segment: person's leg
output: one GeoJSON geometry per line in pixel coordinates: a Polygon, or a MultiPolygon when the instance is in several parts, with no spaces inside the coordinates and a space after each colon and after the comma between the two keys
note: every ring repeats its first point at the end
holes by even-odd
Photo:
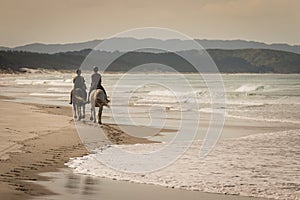
{"type": "Polygon", "coordinates": [[[88,98],[87,100],[89,104],[90,102],[90,95],[92,90],[90,88],[88,95],[87,99],[88,98]]]}
{"type": "Polygon", "coordinates": [[[107,94],[103,86],[101,85],[97,87],[99,88],[98,89],[104,90],[103,91],[106,97],[106,100],[109,102],[107,94]]]}
{"type": "Polygon", "coordinates": [[[83,90],[84,98],[86,102],[87,99],[87,94],[86,90],[83,90]]]}

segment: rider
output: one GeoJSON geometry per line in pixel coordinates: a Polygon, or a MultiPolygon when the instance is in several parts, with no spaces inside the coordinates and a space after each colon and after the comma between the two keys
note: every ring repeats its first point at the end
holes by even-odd
{"type": "Polygon", "coordinates": [[[74,87],[71,92],[70,97],[70,104],[72,104],[72,98],[73,90],[77,88],[79,88],[83,91],[84,95],[84,99],[85,101],[87,96],[86,87],[87,89],[84,78],[85,77],[81,76],[81,71],[82,70],[78,69],[76,71],[77,76],[73,78],[73,81],[74,87]]]}
{"type": "Polygon", "coordinates": [[[90,95],[92,91],[97,89],[97,85],[99,81],[101,78],[101,74],[98,73],[98,67],[94,66],[93,69],[94,72],[91,76],[91,84],[88,96],[88,99],[90,99],[90,95]]]}
{"type": "MultiPolygon", "coordinates": [[[[106,99],[107,102],[110,102],[110,100],[108,100],[108,97],[106,92],[103,86],[102,85],[102,78],[100,74],[98,75],[100,75],[98,81],[96,79],[96,83],[95,81],[94,84],[96,87],[96,89],[100,89],[104,92],[106,99]]],[[[96,67],[93,68],[95,69],[96,68],[97,72],[98,70],[98,68],[96,67]]],[[[95,75],[94,73],[92,76],[92,81],[93,79],[93,75],[95,75]]]]}

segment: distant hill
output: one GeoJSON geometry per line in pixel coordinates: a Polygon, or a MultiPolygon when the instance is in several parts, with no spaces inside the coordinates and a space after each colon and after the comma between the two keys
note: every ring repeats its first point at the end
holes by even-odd
{"type": "Polygon", "coordinates": [[[244,49],[240,50],[209,50],[209,53],[218,67],[221,72],[234,73],[238,72],[245,73],[243,72],[250,73],[300,73],[300,55],[298,54],[287,52],[274,50],[262,49],[244,49]]]}
{"type": "Polygon", "coordinates": [[[10,48],[6,47],[0,46],[0,50],[12,50],[10,48]]]}
{"type": "Polygon", "coordinates": [[[260,42],[249,41],[241,40],[199,40],[195,39],[206,49],[267,49],[283,51],[291,52],[300,54],[300,45],[276,44],[277,43],[272,44],[268,44],[260,42]]]}
{"type": "MultiPolygon", "coordinates": [[[[274,50],[262,49],[248,49],[232,50],[212,49],[207,51],[217,65],[220,72],[225,73],[300,73],[300,54],[274,50]]],[[[91,52],[91,49],[86,49],[84,50],[71,52],[50,54],[45,54],[28,52],[12,51],[0,51],[0,71],[22,71],[22,68],[37,68],[61,70],[72,70],[78,68],[84,60],[87,55],[91,52]]],[[[101,66],[111,58],[114,57],[120,57],[113,62],[107,70],[114,72],[121,72],[129,70],[136,66],[148,63],[158,63],[170,66],[176,70],[182,72],[193,72],[196,70],[185,60],[173,53],[129,52],[123,54],[119,52],[92,51],[96,59],[95,60],[85,64],[90,68],[94,65],[101,66]]],[[[178,52],[179,55],[184,54],[191,57],[196,56],[205,61],[206,58],[198,51],[189,50],[178,52]]],[[[204,62],[199,63],[204,72],[210,72],[210,66],[204,62]]],[[[152,68],[148,71],[164,71],[165,69],[160,68],[160,65],[154,65],[155,69],[152,68]]]]}
{"type": "MultiPolygon", "coordinates": [[[[129,44],[135,46],[147,46],[152,45],[169,49],[173,51],[184,51],[193,49],[193,41],[189,40],[182,40],[174,39],[170,40],[146,39],[122,38],[114,38],[110,40],[110,45],[105,47],[105,49],[99,49],[106,51],[129,51],[126,48],[129,44]],[[124,48],[119,48],[121,44],[124,48]]],[[[205,49],[268,49],[284,51],[296,53],[300,54],[300,45],[276,44],[267,44],[259,42],[248,41],[242,40],[202,40],[196,39],[195,41],[199,42],[205,49]]],[[[36,43],[20,46],[14,48],[0,47],[0,50],[12,50],[33,52],[42,53],[47,53],[52,54],[61,52],[78,51],[85,49],[92,49],[98,45],[102,40],[95,40],[91,41],[78,43],[60,44],[48,44],[36,43]]]]}
{"type": "Polygon", "coordinates": [[[92,49],[99,44],[100,40],[93,40],[95,41],[91,41],[79,43],[59,44],[49,44],[35,43],[22,46],[19,46],[11,49],[9,50],[24,51],[41,53],[46,53],[51,54],[63,52],[75,51],[79,51],[85,49],[92,49]]]}

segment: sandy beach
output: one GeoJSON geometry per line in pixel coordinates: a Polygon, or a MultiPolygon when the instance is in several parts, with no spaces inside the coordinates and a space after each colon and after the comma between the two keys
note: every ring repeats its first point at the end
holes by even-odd
{"type": "Polygon", "coordinates": [[[127,1],[67,0],[46,1],[36,0],[1,0],[0,15],[0,163],[0,200],[170,200],[300,200],[300,0],[281,1],[277,0],[227,0],[147,1],[131,0],[127,1]]]}

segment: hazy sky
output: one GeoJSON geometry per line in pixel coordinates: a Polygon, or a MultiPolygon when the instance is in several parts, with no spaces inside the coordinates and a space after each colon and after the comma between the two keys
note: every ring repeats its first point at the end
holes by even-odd
{"type": "Polygon", "coordinates": [[[242,39],[266,42],[267,43],[279,43],[300,44],[300,0],[184,0],[180,1],[174,0],[95,0],[0,0],[1,5],[0,10],[0,46],[13,46],[36,42],[49,43],[64,43],[85,41],[95,39],[102,39],[128,29],[149,26],[162,27],[174,29],[195,38],[204,39],[242,39]]]}

